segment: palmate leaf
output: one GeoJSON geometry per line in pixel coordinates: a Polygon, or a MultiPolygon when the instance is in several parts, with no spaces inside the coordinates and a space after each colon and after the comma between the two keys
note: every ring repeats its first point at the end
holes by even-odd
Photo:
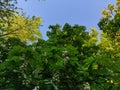
{"type": "Polygon", "coordinates": [[[90,57],[88,58],[83,61],[84,63],[83,67],[82,65],[83,70],[88,70],[88,69],[90,66],[91,65],[95,62],[95,59],[92,57],[90,57]]]}

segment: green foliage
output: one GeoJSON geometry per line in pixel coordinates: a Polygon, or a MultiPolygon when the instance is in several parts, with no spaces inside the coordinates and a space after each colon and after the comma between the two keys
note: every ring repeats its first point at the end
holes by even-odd
{"type": "Polygon", "coordinates": [[[15,89],[15,90],[19,90],[23,89],[24,90],[28,90],[34,88],[34,84],[35,86],[37,82],[36,83],[37,74],[38,74],[37,70],[41,70],[41,67],[37,65],[40,65],[40,60],[38,63],[39,56],[37,52],[35,51],[34,50],[31,46],[23,47],[19,45],[20,46],[14,46],[13,49],[11,49],[8,53],[8,57],[5,61],[0,64],[0,68],[1,72],[0,77],[1,77],[0,82],[1,82],[0,84],[0,88],[7,89],[11,88],[11,87],[15,89]]]}
{"type": "MultiPolygon", "coordinates": [[[[105,16],[99,21],[98,25],[102,32],[98,40],[98,31],[94,28],[90,28],[91,32],[87,32],[85,26],[76,25],[72,26],[67,23],[62,27],[58,24],[49,26],[50,31],[47,32],[48,40],[44,40],[38,37],[41,35],[38,29],[40,22],[40,18],[27,18],[23,15],[15,14],[9,18],[15,18],[11,20],[8,18],[0,19],[0,47],[0,90],[119,90],[120,86],[120,78],[119,80],[120,74],[120,30],[119,26],[120,14],[120,10],[119,4],[117,0],[117,7],[111,4],[108,4],[108,10],[103,10],[102,13],[105,16]],[[21,32],[17,31],[14,35],[13,31],[18,29],[20,24],[22,27],[21,32]],[[6,25],[6,20],[15,22],[11,24],[12,26],[6,25]],[[37,39],[37,42],[33,42],[30,46],[26,41],[33,41],[37,39]],[[113,14],[110,12],[114,12],[113,14]]],[[[0,4],[4,6],[8,2],[2,2],[0,4]]],[[[2,18],[2,15],[0,15],[0,18],[2,18]]],[[[12,13],[16,13],[11,11],[10,11],[12,13]]]]}
{"type": "MultiPolygon", "coordinates": [[[[77,77],[82,77],[79,74],[80,63],[82,62],[81,60],[83,55],[79,55],[79,51],[82,54],[80,50],[82,50],[82,45],[84,42],[86,38],[86,41],[89,37],[88,34],[89,36],[88,32],[85,31],[85,27],[83,26],[76,25],[72,26],[68,24],[65,24],[62,29],[58,23],[57,25],[53,26],[55,25],[50,26],[51,31],[48,31],[47,34],[49,38],[45,43],[46,43],[43,49],[42,53],[44,53],[42,58],[43,60],[44,66],[43,64],[44,70],[43,69],[44,75],[43,73],[44,78],[47,78],[53,81],[54,84],[60,89],[80,89],[78,88],[82,87],[83,82],[80,81],[82,80],[77,77]]],[[[40,43],[39,41],[38,43],[40,43]]],[[[38,48],[37,49],[38,51],[38,48]]]]}
{"type": "Polygon", "coordinates": [[[19,10],[18,7],[16,7],[17,0],[3,0],[1,1],[0,2],[0,6],[1,4],[0,9],[0,38],[7,38],[12,37],[20,39],[23,41],[27,41],[26,42],[30,41],[34,42],[32,41],[37,41],[37,39],[41,37],[41,33],[39,29],[40,25],[42,21],[40,17],[34,17],[36,16],[31,17],[27,17],[23,12],[23,14],[19,14],[18,11],[19,10]]]}

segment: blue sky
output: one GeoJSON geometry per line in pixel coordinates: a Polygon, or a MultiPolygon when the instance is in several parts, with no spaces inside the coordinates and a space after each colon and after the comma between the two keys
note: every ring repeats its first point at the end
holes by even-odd
{"type": "Polygon", "coordinates": [[[108,3],[115,3],[115,0],[39,0],[29,0],[26,2],[23,0],[19,0],[18,5],[19,7],[23,8],[24,12],[26,12],[27,15],[34,16],[39,16],[41,17],[43,21],[42,24],[44,26],[40,27],[40,31],[42,32],[44,39],[47,39],[46,35],[46,31],[50,30],[48,28],[49,25],[55,25],[57,23],[63,25],[66,23],[68,23],[72,25],[76,24],[83,25],[87,27],[87,29],[88,31],[90,27],[94,27],[98,29],[97,24],[99,21],[101,16],[101,10],[106,7],[108,3]]]}

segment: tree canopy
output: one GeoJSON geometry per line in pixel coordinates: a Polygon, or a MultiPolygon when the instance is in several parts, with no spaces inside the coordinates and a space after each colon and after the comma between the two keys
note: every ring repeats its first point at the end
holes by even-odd
{"type": "Polygon", "coordinates": [[[58,24],[49,26],[50,31],[47,31],[48,40],[44,40],[41,36],[41,33],[39,29],[42,21],[40,17],[27,17],[24,13],[20,14],[17,10],[15,4],[16,0],[6,0],[4,1],[0,1],[0,32],[0,90],[119,90],[120,86],[120,78],[119,80],[120,72],[120,24],[120,1],[116,0],[116,5],[108,4],[107,9],[103,9],[102,12],[103,16],[98,23],[98,25],[101,31],[101,35],[94,27],[90,28],[90,32],[87,31],[85,26],[77,25],[79,24],[71,25],[68,23],[62,26],[58,24]],[[33,42],[30,44],[27,42],[33,42]],[[100,34],[100,36],[97,35],[100,34]]]}
{"type": "Polygon", "coordinates": [[[1,9],[0,13],[1,11],[0,18],[0,38],[6,38],[13,37],[18,38],[23,41],[35,41],[39,38],[41,37],[41,31],[40,33],[39,28],[40,26],[42,21],[40,17],[34,17],[36,16],[30,17],[26,16],[23,12],[23,14],[19,14],[18,10],[19,8],[13,3],[17,3],[17,1],[15,0],[10,0],[12,1],[6,0],[4,1],[0,1],[0,6],[1,4],[0,11],[1,9]]]}

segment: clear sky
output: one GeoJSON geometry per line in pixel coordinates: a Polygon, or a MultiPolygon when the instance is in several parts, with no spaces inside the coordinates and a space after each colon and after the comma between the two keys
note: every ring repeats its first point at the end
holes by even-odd
{"type": "Polygon", "coordinates": [[[42,32],[44,39],[47,39],[46,35],[46,31],[50,30],[48,28],[49,25],[55,25],[57,23],[63,25],[66,23],[68,23],[72,25],[76,24],[83,25],[87,27],[87,29],[88,31],[90,27],[94,27],[98,29],[97,24],[99,21],[101,16],[101,10],[106,7],[108,3],[115,3],[115,0],[39,0],[29,0],[26,2],[23,0],[19,0],[19,4],[18,2],[19,7],[23,8],[24,12],[26,12],[27,15],[34,16],[39,16],[41,17],[43,21],[42,24],[44,26],[40,27],[40,31],[42,32]]]}

